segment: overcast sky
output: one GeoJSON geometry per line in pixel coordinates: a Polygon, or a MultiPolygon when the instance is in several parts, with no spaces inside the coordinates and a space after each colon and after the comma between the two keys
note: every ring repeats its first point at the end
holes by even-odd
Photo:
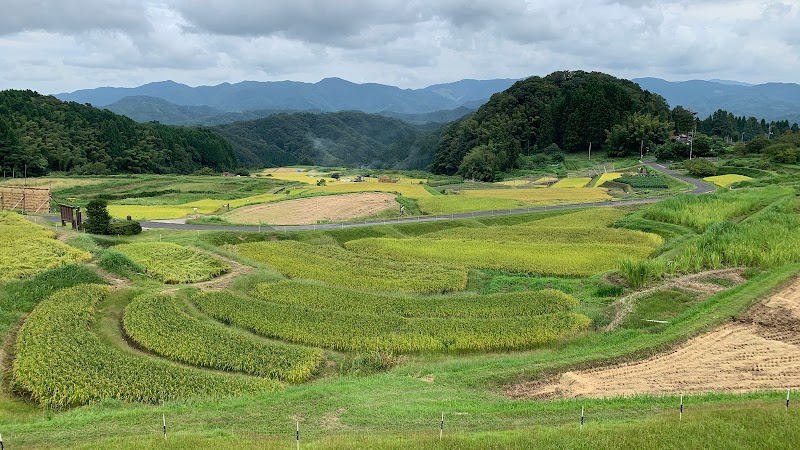
{"type": "Polygon", "coordinates": [[[414,88],[462,79],[519,78],[565,69],[599,70],[625,78],[651,76],[674,80],[724,78],[756,83],[771,81],[800,82],[800,0],[384,0],[375,1],[337,0],[0,0],[0,89],[21,88],[53,93],[103,86],[132,86],[169,79],[195,86],[225,82],[291,80],[314,82],[334,76],[357,82],[375,82],[414,88]]]}

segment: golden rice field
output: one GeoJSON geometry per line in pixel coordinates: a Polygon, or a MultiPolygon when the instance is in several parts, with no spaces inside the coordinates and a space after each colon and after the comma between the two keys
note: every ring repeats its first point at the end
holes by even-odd
{"type": "Polygon", "coordinates": [[[114,399],[127,402],[160,403],[165,401],[200,397],[217,398],[272,391],[283,387],[279,382],[266,378],[246,377],[197,370],[123,350],[106,342],[92,330],[100,306],[112,293],[110,287],[95,285],[80,285],[58,291],[37,305],[20,329],[16,344],[16,357],[13,363],[11,384],[14,390],[42,405],[57,409],[88,404],[106,399],[114,399]]]}
{"type": "Polygon", "coordinates": [[[12,279],[29,277],[53,268],[68,264],[83,262],[90,260],[92,255],[55,240],[55,231],[29,221],[18,214],[10,212],[0,212],[0,282],[12,279]]]}
{"type": "Polygon", "coordinates": [[[599,177],[595,183],[595,186],[601,187],[605,182],[615,180],[623,176],[623,173],[617,172],[606,172],[599,177]]]}
{"type": "Polygon", "coordinates": [[[172,243],[162,242],[139,242],[135,243],[116,245],[113,249],[123,253],[135,262],[145,267],[149,276],[162,282],[171,284],[184,283],[193,283],[208,280],[228,272],[230,268],[227,264],[215,257],[208,254],[172,243]]]}
{"type": "Polygon", "coordinates": [[[584,277],[616,269],[624,259],[641,260],[652,254],[654,247],[602,243],[572,244],[505,242],[496,242],[467,239],[443,239],[439,240],[423,239],[366,238],[347,242],[345,247],[353,252],[374,257],[406,262],[423,261],[459,266],[475,269],[490,269],[516,273],[538,274],[551,276],[584,277]]]}
{"type": "Polygon", "coordinates": [[[313,279],[337,286],[368,290],[428,293],[439,293],[465,290],[467,281],[467,271],[462,268],[432,264],[422,260],[403,262],[373,257],[363,252],[351,252],[337,246],[327,245],[315,245],[294,241],[275,241],[239,244],[228,248],[251,260],[272,266],[285,275],[291,278],[313,279]]]}
{"type": "Polygon", "coordinates": [[[417,199],[417,203],[423,212],[430,215],[513,209],[528,207],[557,205],[562,204],[587,203],[613,200],[606,188],[562,188],[552,187],[550,188],[488,189],[480,190],[464,190],[456,194],[432,196],[417,199]]]}
{"type": "Polygon", "coordinates": [[[731,184],[742,181],[748,181],[753,179],[747,176],[735,174],[725,174],[727,175],[722,175],[707,177],[703,178],[703,180],[717,185],[723,187],[725,187],[731,184]]]}
{"type": "Polygon", "coordinates": [[[591,182],[591,178],[587,177],[580,177],[576,178],[565,178],[555,183],[552,187],[555,188],[582,188],[586,186],[591,182]]]}
{"type": "Polygon", "coordinates": [[[231,200],[205,199],[178,205],[128,205],[116,203],[108,205],[109,213],[115,218],[124,218],[129,215],[135,220],[173,219],[184,218],[195,213],[194,208],[197,208],[196,214],[213,214],[219,211],[226,204],[230,204],[231,209],[253,204],[257,204],[275,201],[286,197],[281,194],[261,194],[257,195],[231,200]]]}
{"type": "Polygon", "coordinates": [[[627,215],[627,213],[621,210],[614,208],[609,207],[605,208],[589,208],[578,211],[528,222],[527,225],[534,227],[546,227],[550,228],[554,227],[563,228],[605,228],[610,226],[627,215]]]}
{"type": "Polygon", "coordinates": [[[432,196],[421,184],[399,183],[361,182],[345,182],[339,181],[337,182],[328,184],[325,186],[314,186],[308,192],[323,193],[341,193],[364,192],[395,192],[406,197],[413,199],[423,198],[432,196]]]}

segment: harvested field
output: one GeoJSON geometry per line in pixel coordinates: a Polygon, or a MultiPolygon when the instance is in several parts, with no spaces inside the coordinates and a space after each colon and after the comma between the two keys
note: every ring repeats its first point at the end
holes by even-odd
{"type": "Polygon", "coordinates": [[[373,215],[391,208],[400,208],[393,194],[374,192],[313,197],[238,208],[225,217],[232,223],[255,224],[261,223],[277,225],[314,224],[320,221],[340,221],[373,215]]]}
{"type": "Polygon", "coordinates": [[[635,363],[578,372],[568,372],[553,380],[523,384],[506,390],[511,397],[536,399],[625,396],[647,394],[659,395],[713,392],[741,393],[754,391],[800,389],[800,280],[758,305],[744,316],[711,332],[693,339],[669,353],[635,363]]]}

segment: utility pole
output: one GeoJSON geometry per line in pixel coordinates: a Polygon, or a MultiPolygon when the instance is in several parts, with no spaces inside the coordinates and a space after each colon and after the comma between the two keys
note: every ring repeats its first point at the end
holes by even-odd
{"type": "Polygon", "coordinates": [[[592,143],[590,140],[588,151],[588,159],[591,160],[591,155],[592,143]]]}
{"type": "Polygon", "coordinates": [[[640,143],[640,162],[643,158],[643,138],[640,143]]]}
{"type": "Polygon", "coordinates": [[[691,160],[693,157],[693,142],[695,138],[696,132],[696,122],[695,125],[694,129],[692,133],[692,137],[690,141],[690,152],[689,159],[691,160]]]}

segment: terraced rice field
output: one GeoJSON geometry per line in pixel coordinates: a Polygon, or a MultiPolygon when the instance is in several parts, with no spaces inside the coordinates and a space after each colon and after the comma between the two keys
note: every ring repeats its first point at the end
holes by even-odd
{"type": "Polygon", "coordinates": [[[439,293],[465,290],[467,281],[467,271],[462,267],[432,264],[420,261],[402,262],[373,257],[363,252],[356,253],[331,245],[315,245],[294,241],[277,241],[241,244],[227,247],[245,258],[272,266],[288,277],[317,280],[336,286],[379,291],[390,291],[428,293],[439,293]]]}
{"type": "Polygon", "coordinates": [[[565,178],[555,183],[552,187],[555,188],[582,188],[586,186],[591,182],[591,178],[585,177],[580,177],[576,178],[565,178]]]}
{"type": "Polygon", "coordinates": [[[157,354],[188,364],[222,370],[240,372],[294,382],[306,381],[322,361],[322,353],[318,350],[290,346],[256,338],[209,321],[205,321],[190,313],[177,297],[169,295],[144,295],[135,299],[124,309],[123,326],[126,335],[136,344],[157,354]]]}
{"type": "Polygon", "coordinates": [[[753,179],[747,176],[735,174],[725,174],[727,175],[722,175],[707,177],[703,178],[703,180],[717,185],[722,187],[726,187],[731,184],[742,181],[748,181],[753,179]]]}
{"type": "Polygon", "coordinates": [[[146,268],[147,274],[153,278],[162,282],[171,284],[200,282],[212,279],[229,271],[230,267],[219,259],[203,252],[180,246],[176,244],[164,242],[143,242],[118,245],[112,248],[127,256],[137,263],[146,268]]]}
{"type": "Polygon", "coordinates": [[[608,172],[601,174],[595,183],[594,186],[600,187],[606,182],[615,180],[623,176],[623,173],[617,172],[608,172]]]}
{"type": "Polygon", "coordinates": [[[0,282],[12,279],[26,278],[59,266],[91,260],[91,255],[55,240],[56,235],[54,231],[26,220],[21,215],[10,212],[0,212],[0,282]]]}
{"type": "Polygon", "coordinates": [[[533,316],[495,319],[487,318],[442,318],[430,317],[408,318],[383,312],[376,314],[346,310],[328,310],[315,306],[307,308],[258,300],[246,299],[223,293],[199,295],[194,300],[199,309],[220,321],[237,325],[268,337],[341,351],[382,351],[394,353],[438,352],[449,351],[487,351],[532,348],[574,334],[586,328],[591,321],[585,316],[570,312],[561,312],[533,316]]]}
{"type": "Polygon", "coordinates": [[[19,332],[12,372],[12,385],[15,391],[26,395],[38,403],[55,409],[83,405],[106,399],[114,399],[127,402],[157,403],[166,401],[201,397],[216,398],[271,391],[281,387],[279,382],[262,378],[251,378],[203,372],[157,360],[119,349],[103,341],[92,329],[99,305],[112,293],[108,287],[96,285],[81,285],[59,291],[38,305],[27,319],[19,332]]]}

